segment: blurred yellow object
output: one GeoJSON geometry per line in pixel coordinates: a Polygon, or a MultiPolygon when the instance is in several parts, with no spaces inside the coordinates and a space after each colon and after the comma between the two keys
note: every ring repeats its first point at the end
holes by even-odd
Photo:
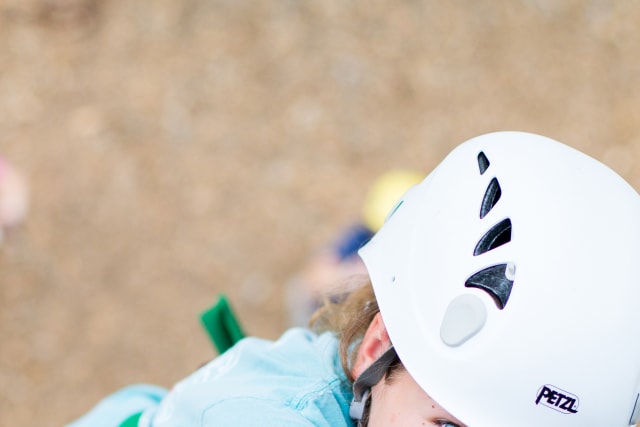
{"type": "Polygon", "coordinates": [[[377,178],[372,185],[366,195],[362,213],[364,223],[370,230],[374,232],[380,229],[391,210],[409,188],[418,183],[425,177],[423,175],[413,170],[401,169],[386,172],[377,178]]]}

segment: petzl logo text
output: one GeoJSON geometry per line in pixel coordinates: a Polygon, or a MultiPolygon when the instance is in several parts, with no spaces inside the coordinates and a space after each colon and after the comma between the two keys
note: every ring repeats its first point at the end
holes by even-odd
{"type": "Polygon", "coordinates": [[[578,397],[572,394],[548,384],[541,387],[538,392],[535,403],[538,405],[542,405],[566,414],[574,414],[578,412],[579,401],[578,397]]]}

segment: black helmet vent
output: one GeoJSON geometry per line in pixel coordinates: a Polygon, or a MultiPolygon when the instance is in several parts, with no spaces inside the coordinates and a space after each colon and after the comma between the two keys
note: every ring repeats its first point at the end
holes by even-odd
{"type": "Polygon", "coordinates": [[[490,163],[488,159],[485,154],[482,151],[478,154],[477,159],[481,175],[484,174],[490,165],[490,163]]]}
{"type": "Polygon", "coordinates": [[[505,307],[510,295],[513,285],[513,280],[507,277],[507,272],[508,264],[499,264],[484,269],[469,277],[465,283],[465,287],[472,287],[481,289],[488,293],[494,300],[498,308],[501,310],[505,307]]]}
{"type": "Polygon", "coordinates": [[[498,180],[494,177],[490,182],[486,190],[484,197],[482,201],[480,212],[480,219],[484,218],[487,214],[497,203],[501,196],[501,189],[498,180]]]}
{"type": "Polygon", "coordinates": [[[474,256],[477,256],[503,245],[511,241],[511,229],[512,227],[510,218],[506,218],[493,226],[490,230],[486,232],[478,242],[474,250],[474,256]]]}

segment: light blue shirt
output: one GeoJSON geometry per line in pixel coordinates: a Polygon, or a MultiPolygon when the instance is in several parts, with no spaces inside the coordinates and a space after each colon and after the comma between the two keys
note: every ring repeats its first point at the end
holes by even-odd
{"type": "Polygon", "coordinates": [[[139,427],[225,427],[286,426],[351,427],[353,423],[348,414],[352,394],[341,367],[338,356],[338,342],[332,333],[317,335],[306,329],[295,328],[288,331],[276,342],[253,338],[247,338],[179,383],[167,394],[147,386],[133,386],[129,391],[137,390],[141,394],[120,395],[125,389],[105,399],[88,414],[68,427],[116,427],[130,415],[145,410],[138,423],[139,427]]]}

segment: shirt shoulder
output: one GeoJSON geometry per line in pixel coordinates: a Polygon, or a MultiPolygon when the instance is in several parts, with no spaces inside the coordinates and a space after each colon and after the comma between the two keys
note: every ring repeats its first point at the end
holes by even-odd
{"type": "Polygon", "coordinates": [[[322,419],[313,421],[307,418],[305,415],[291,407],[276,405],[271,401],[250,397],[245,397],[241,398],[233,398],[218,403],[206,410],[203,414],[201,427],[249,427],[260,426],[264,427],[311,426],[324,426],[329,427],[331,424],[324,423],[322,419]]]}
{"type": "Polygon", "coordinates": [[[176,385],[149,419],[154,427],[181,425],[199,425],[203,427],[224,426],[242,427],[246,425],[275,426],[299,425],[320,426],[351,426],[348,411],[351,393],[338,359],[337,340],[332,334],[317,335],[307,329],[295,328],[288,331],[276,342],[252,338],[243,340],[231,349],[176,385]]]}

